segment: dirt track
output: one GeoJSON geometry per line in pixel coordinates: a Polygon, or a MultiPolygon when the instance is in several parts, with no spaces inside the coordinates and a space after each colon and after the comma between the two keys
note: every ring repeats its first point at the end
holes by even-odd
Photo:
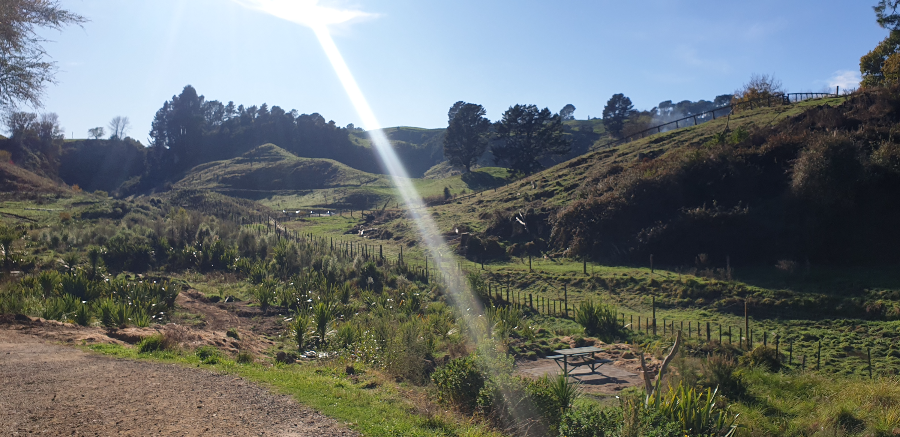
{"type": "Polygon", "coordinates": [[[92,354],[77,349],[45,343],[32,336],[0,326],[0,435],[146,436],[150,435],[233,436],[340,436],[358,435],[331,419],[298,405],[288,397],[275,395],[240,378],[172,365],[116,359],[92,354]]]}

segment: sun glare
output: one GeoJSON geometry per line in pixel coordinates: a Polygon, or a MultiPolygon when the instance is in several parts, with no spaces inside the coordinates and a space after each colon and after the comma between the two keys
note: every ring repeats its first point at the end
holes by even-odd
{"type": "Polygon", "coordinates": [[[240,4],[251,9],[255,9],[288,21],[313,28],[324,27],[347,22],[352,20],[370,17],[374,15],[362,11],[332,8],[321,6],[317,0],[235,0],[240,4]]]}
{"type": "MultiPolygon", "coordinates": [[[[475,298],[468,286],[457,274],[455,258],[438,231],[437,226],[425,210],[421,198],[412,184],[407,172],[383,131],[369,104],[331,36],[328,26],[374,15],[360,11],[333,9],[319,5],[318,0],[234,0],[245,6],[312,29],[367,131],[384,166],[417,227],[417,231],[429,257],[434,260],[437,267],[448,281],[448,290],[464,317],[476,317],[483,313],[479,300],[475,298]]],[[[471,332],[478,332],[478,324],[470,324],[471,332]]]]}

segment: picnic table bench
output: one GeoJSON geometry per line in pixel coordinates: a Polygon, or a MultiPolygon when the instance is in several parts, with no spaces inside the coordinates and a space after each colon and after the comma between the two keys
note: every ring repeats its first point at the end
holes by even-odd
{"type": "Polygon", "coordinates": [[[599,352],[603,352],[603,349],[592,346],[567,349],[554,350],[558,355],[547,356],[546,358],[553,359],[560,368],[563,369],[565,374],[568,374],[568,369],[570,366],[574,368],[587,366],[591,369],[591,373],[595,373],[598,367],[604,364],[612,362],[611,360],[595,358],[595,354],[599,352]]]}

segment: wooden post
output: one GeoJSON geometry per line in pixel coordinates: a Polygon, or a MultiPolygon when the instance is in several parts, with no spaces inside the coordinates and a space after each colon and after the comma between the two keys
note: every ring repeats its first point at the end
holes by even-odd
{"type": "Polygon", "coordinates": [[[567,286],[566,284],[562,284],[564,285],[564,301],[565,317],[568,318],[568,307],[567,290],[567,286]]]}
{"type": "MultiPolygon", "coordinates": [[[[748,301],[745,297],[745,325],[744,329],[745,329],[748,335],[748,339],[749,339],[749,335],[750,331],[749,328],[748,307],[748,301]]],[[[748,340],[748,349],[750,344],[748,340]]]]}
{"type": "Polygon", "coordinates": [[[710,322],[707,321],[706,324],[706,338],[708,342],[710,341],[711,337],[710,326],[710,322]]]}
{"type": "Polygon", "coordinates": [[[586,270],[586,255],[583,255],[583,274],[586,275],[587,275],[586,270]]]}
{"type": "Polygon", "coordinates": [[[652,253],[650,256],[650,264],[651,274],[651,278],[652,280],[652,275],[654,272],[653,255],[652,253]]]}
{"type": "Polygon", "coordinates": [[[806,355],[805,354],[802,356],[801,369],[801,370],[805,370],[806,359],[806,355]]]}
{"type": "Polygon", "coordinates": [[[652,296],[652,332],[654,336],[657,335],[656,315],[655,312],[655,296],[652,296]]]}
{"type": "Polygon", "coordinates": [[[721,346],[722,342],[722,328],[721,323],[718,323],[719,345],[720,344],[721,346]]]}
{"type": "Polygon", "coordinates": [[[667,330],[666,321],[667,320],[663,319],[663,335],[665,336],[667,334],[667,330]]]}
{"type": "Polygon", "coordinates": [[[792,338],[789,342],[789,365],[792,365],[792,361],[793,345],[793,340],[792,338]]]}
{"type": "Polygon", "coordinates": [[[867,348],[867,352],[868,370],[870,379],[873,379],[873,372],[871,358],[871,347],[867,348]]]}
{"type": "Polygon", "coordinates": [[[529,272],[531,272],[533,271],[532,266],[532,256],[533,255],[529,254],[529,272]]]}
{"type": "Polygon", "coordinates": [[[534,307],[533,302],[533,297],[531,293],[528,294],[528,300],[529,306],[533,311],[534,307]]]}
{"type": "Polygon", "coordinates": [[[763,342],[764,347],[767,347],[767,331],[764,331],[764,335],[763,342]]]}
{"type": "Polygon", "coordinates": [[[739,347],[744,347],[743,328],[739,328],[739,347]]]}
{"type": "Polygon", "coordinates": [[[816,370],[821,370],[820,366],[821,360],[821,340],[818,340],[818,345],[816,357],[817,359],[816,370]]]}

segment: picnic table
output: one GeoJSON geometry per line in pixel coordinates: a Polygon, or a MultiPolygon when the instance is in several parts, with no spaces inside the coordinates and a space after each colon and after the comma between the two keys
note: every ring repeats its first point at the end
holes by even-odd
{"type": "Polygon", "coordinates": [[[569,366],[574,368],[587,366],[591,369],[591,373],[595,373],[598,367],[606,363],[613,362],[610,360],[596,358],[595,354],[599,352],[603,352],[603,349],[592,346],[567,349],[554,350],[558,355],[547,356],[547,358],[555,360],[557,365],[568,375],[568,370],[569,366]]]}

